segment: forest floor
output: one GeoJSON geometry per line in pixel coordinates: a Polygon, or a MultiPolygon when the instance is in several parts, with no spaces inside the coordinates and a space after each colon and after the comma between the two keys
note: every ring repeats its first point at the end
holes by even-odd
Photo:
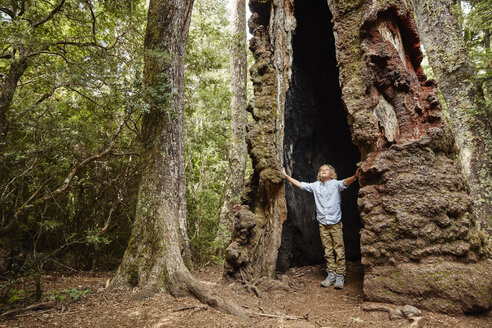
{"type": "MultiPolygon", "coordinates": [[[[258,293],[238,282],[227,282],[222,279],[222,270],[220,266],[207,266],[194,273],[196,277],[220,295],[244,308],[250,314],[251,322],[244,322],[240,318],[220,312],[201,303],[192,296],[175,298],[164,292],[147,297],[138,291],[127,291],[106,289],[105,284],[112,272],[97,273],[81,272],[70,275],[55,273],[46,274],[43,279],[43,286],[46,293],[70,289],[85,290],[90,288],[91,292],[81,297],[76,301],[64,301],[49,309],[21,313],[6,319],[0,317],[0,327],[150,327],[334,327],[410,327],[411,323],[405,319],[390,320],[387,312],[366,312],[361,308],[372,303],[364,302],[362,288],[362,269],[360,265],[349,262],[345,288],[341,290],[320,287],[320,281],[326,277],[321,266],[294,268],[285,273],[280,281],[259,281],[256,285],[258,293]]],[[[454,328],[467,327],[479,328],[492,327],[492,316],[452,316],[424,311],[419,327],[450,327],[454,328]]],[[[396,308],[392,305],[385,304],[389,307],[396,308]]]]}

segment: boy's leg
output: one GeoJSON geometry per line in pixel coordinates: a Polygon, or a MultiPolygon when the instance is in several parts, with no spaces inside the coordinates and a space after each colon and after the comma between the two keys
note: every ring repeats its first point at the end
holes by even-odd
{"type": "Polygon", "coordinates": [[[345,254],[343,236],[343,225],[341,221],[340,222],[332,226],[331,236],[333,241],[333,249],[336,255],[336,267],[335,271],[337,274],[345,276],[346,271],[345,254]]]}
{"type": "Polygon", "coordinates": [[[336,272],[337,267],[336,267],[334,254],[333,251],[333,243],[331,231],[331,225],[324,225],[319,222],[319,227],[322,244],[324,248],[324,255],[326,262],[327,268],[327,272],[336,272]]]}

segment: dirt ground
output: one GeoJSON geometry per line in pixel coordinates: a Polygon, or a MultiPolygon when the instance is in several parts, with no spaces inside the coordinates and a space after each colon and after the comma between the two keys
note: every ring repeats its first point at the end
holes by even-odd
{"type": "MultiPolygon", "coordinates": [[[[320,287],[319,282],[324,279],[324,273],[321,266],[294,268],[283,275],[281,280],[273,284],[269,281],[261,281],[257,284],[259,295],[239,282],[231,283],[221,279],[221,266],[208,266],[194,273],[197,278],[212,288],[218,294],[243,307],[250,315],[252,321],[246,322],[237,317],[223,313],[204,305],[191,296],[175,298],[164,292],[147,297],[137,290],[129,291],[105,289],[105,283],[112,273],[90,273],[82,272],[68,276],[52,273],[44,277],[43,285],[46,291],[61,290],[75,288],[82,290],[90,288],[93,290],[76,301],[58,303],[56,307],[46,310],[27,312],[5,319],[0,317],[0,327],[151,327],[155,328],[168,327],[368,327],[410,327],[411,323],[404,319],[390,321],[387,312],[364,312],[360,306],[372,304],[364,301],[362,291],[362,270],[359,264],[349,263],[345,288],[341,290],[320,287]]],[[[492,316],[451,316],[423,311],[421,327],[475,327],[492,327],[492,316]]],[[[389,307],[396,307],[387,303],[389,307]]]]}

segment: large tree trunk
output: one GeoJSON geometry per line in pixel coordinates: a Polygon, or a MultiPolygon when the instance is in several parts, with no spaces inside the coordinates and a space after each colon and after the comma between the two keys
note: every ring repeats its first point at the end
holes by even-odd
{"type": "MultiPolygon", "coordinates": [[[[251,0],[250,4],[253,14],[250,24],[253,34],[251,45],[256,62],[251,70],[255,93],[252,111],[255,122],[248,130],[248,144],[255,175],[246,190],[249,196],[243,208],[238,211],[232,243],[227,249],[226,274],[236,277],[271,275],[275,269],[283,221],[287,218],[285,201],[297,205],[299,195],[284,192],[283,181],[278,171],[284,158],[288,170],[292,169],[303,180],[315,181],[317,166],[325,161],[335,164],[341,179],[350,173],[342,171],[357,161],[355,153],[347,151],[351,142],[360,150],[361,186],[358,196],[359,224],[343,231],[347,249],[357,241],[346,236],[360,233],[360,255],[364,270],[364,293],[369,300],[408,304],[443,312],[474,312],[490,309],[492,302],[490,298],[492,273],[485,235],[477,229],[469,193],[454,153],[452,133],[442,120],[435,82],[427,79],[420,66],[422,55],[411,2],[403,0],[377,1],[368,0],[348,1],[327,1],[334,23],[321,33],[321,24],[330,21],[326,0],[310,1],[308,7],[304,1],[280,0],[251,0]],[[336,61],[330,63],[330,36],[334,33],[336,61]],[[346,123],[340,118],[339,109],[345,109],[346,123]],[[309,41],[293,37],[293,29],[309,41]],[[340,96],[344,106],[338,109],[337,101],[340,96]],[[345,131],[348,126],[350,130],[348,141],[345,131]],[[339,85],[341,96],[335,91],[339,85]]],[[[292,244],[305,235],[309,224],[312,213],[290,211],[283,231],[290,226],[295,238],[281,240],[292,244]]],[[[306,257],[306,250],[299,246],[289,256],[298,258],[306,257]]],[[[347,220],[347,211],[343,210],[343,223],[347,220]]]]}
{"type": "Polygon", "coordinates": [[[232,95],[231,104],[231,138],[229,152],[229,163],[226,180],[226,184],[223,203],[220,214],[219,229],[215,240],[219,250],[223,250],[230,242],[234,220],[234,216],[231,209],[233,204],[240,204],[240,196],[244,186],[244,178],[245,172],[247,151],[245,138],[246,134],[247,114],[247,96],[246,92],[247,76],[246,33],[246,4],[245,0],[236,0],[233,9],[231,20],[232,31],[231,32],[231,59],[230,63],[231,81],[231,91],[232,95]]]}
{"type": "Polygon", "coordinates": [[[203,302],[227,312],[247,318],[243,310],[234,305],[212,295],[208,289],[194,279],[187,268],[183,259],[182,217],[185,213],[184,180],[184,130],[183,126],[184,110],[183,102],[184,84],[184,58],[193,2],[193,0],[151,0],[149,4],[145,42],[145,57],[144,78],[145,86],[150,89],[147,100],[150,106],[150,111],[144,115],[142,126],[145,151],[135,221],[129,244],[119,268],[111,282],[111,286],[138,287],[151,292],[166,289],[175,296],[190,292],[203,302]]]}
{"type": "Polygon", "coordinates": [[[184,57],[192,4],[193,0],[181,1],[154,0],[149,3],[145,44],[145,59],[144,76],[145,86],[152,90],[146,99],[150,106],[150,111],[144,115],[142,125],[144,141],[144,158],[135,221],[129,244],[119,269],[112,281],[113,285],[134,286],[157,290],[166,288],[177,295],[188,289],[181,275],[189,274],[181,255],[182,245],[180,235],[180,218],[184,215],[182,191],[184,183],[184,173],[181,169],[184,150],[183,143],[183,116],[184,57]]]}
{"type": "Polygon", "coordinates": [[[468,55],[466,47],[458,21],[452,12],[451,4],[447,1],[441,0],[415,0],[418,29],[432,68],[446,103],[459,154],[462,172],[470,187],[474,210],[482,226],[492,232],[491,217],[492,219],[492,171],[490,167],[492,160],[492,112],[486,108],[483,92],[479,84],[474,80],[475,72],[473,65],[468,55]]]}
{"type": "Polygon", "coordinates": [[[253,1],[248,2],[253,13],[249,23],[250,30],[254,36],[249,45],[255,59],[251,72],[255,95],[251,107],[255,124],[249,125],[247,140],[249,153],[252,159],[254,172],[245,189],[245,203],[243,207],[235,211],[236,219],[233,235],[233,241],[226,250],[225,274],[232,277],[245,279],[262,276],[273,277],[276,267],[277,256],[281,241],[282,225],[286,218],[286,207],[283,184],[283,177],[279,170],[282,164],[283,112],[286,92],[288,88],[290,58],[280,51],[274,53],[274,49],[286,49],[295,26],[292,3],[284,0],[266,1],[253,1]],[[268,28],[269,22],[280,32],[270,39],[268,28]]]}

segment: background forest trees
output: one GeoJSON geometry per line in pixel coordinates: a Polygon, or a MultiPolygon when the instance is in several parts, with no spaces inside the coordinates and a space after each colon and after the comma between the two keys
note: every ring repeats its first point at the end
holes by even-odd
{"type": "MultiPolygon", "coordinates": [[[[51,0],[41,1],[19,0],[0,0],[0,232],[0,304],[17,303],[20,297],[12,298],[15,283],[21,277],[37,277],[46,269],[114,269],[119,263],[127,245],[133,223],[141,161],[141,115],[149,110],[143,99],[149,91],[142,86],[143,42],[147,9],[145,0],[51,0]],[[92,157],[107,150],[113,139],[115,145],[101,157],[92,157]]],[[[224,190],[230,132],[229,20],[226,0],[195,0],[185,61],[185,163],[187,186],[188,232],[194,264],[199,265],[214,259],[213,242],[217,229],[224,190]]],[[[489,111],[492,79],[490,43],[491,15],[491,0],[474,0],[456,8],[456,13],[461,19],[464,37],[477,72],[477,78],[484,88],[489,111]]],[[[31,296],[26,289],[23,296],[31,296]]]]}

